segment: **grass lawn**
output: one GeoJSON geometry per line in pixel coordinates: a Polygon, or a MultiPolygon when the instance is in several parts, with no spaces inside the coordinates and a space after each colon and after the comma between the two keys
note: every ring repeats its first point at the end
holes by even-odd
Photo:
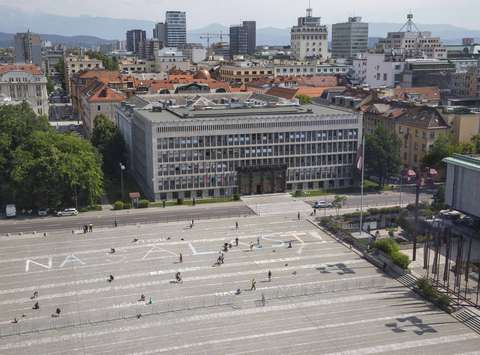
{"type": "MultiPolygon", "coordinates": [[[[226,197],[222,198],[218,197],[218,198],[196,199],[196,204],[203,204],[222,203],[235,201],[236,200],[232,197],[226,197]]],[[[174,206],[176,206],[180,204],[178,204],[176,200],[172,201],[166,201],[165,203],[165,207],[174,206]]],[[[163,207],[163,202],[152,202],[151,204],[150,202],[150,207],[163,207]]],[[[183,203],[181,204],[180,205],[191,206],[193,205],[193,200],[188,199],[190,200],[183,200],[183,203]]]]}

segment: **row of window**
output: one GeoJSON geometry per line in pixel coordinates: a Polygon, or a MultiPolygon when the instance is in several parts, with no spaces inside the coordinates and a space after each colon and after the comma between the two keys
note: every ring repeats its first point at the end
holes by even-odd
{"type": "Polygon", "coordinates": [[[267,133],[245,134],[215,135],[207,136],[157,138],[157,148],[160,150],[170,149],[193,148],[235,146],[265,144],[279,144],[284,143],[307,142],[340,141],[356,141],[358,137],[358,129],[347,129],[343,130],[304,131],[300,132],[283,132],[267,133]]]}
{"type": "Polygon", "coordinates": [[[165,162],[158,165],[157,170],[158,176],[169,176],[203,174],[231,173],[236,171],[240,168],[259,165],[264,161],[270,161],[276,165],[285,165],[291,168],[296,168],[319,167],[328,168],[332,166],[344,166],[350,168],[353,166],[356,154],[352,153],[344,154],[314,155],[304,155],[293,157],[274,157],[260,156],[254,159],[231,160],[200,162],[171,163],[165,162]]]}
{"type": "Polygon", "coordinates": [[[271,116],[269,121],[264,120],[257,123],[235,123],[223,124],[219,123],[215,124],[209,124],[190,126],[170,126],[163,125],[157,127],[157,133],[170,132],[186,132],[227,130],[234,131],[245,129],[277,128],[286,127],[307,127],[330,126],[353,125],[358,124],[358,118],[340,118],[336,119],[330,118],[325,118],[317,120],[300,121],[300,118],[309,117],[304,115],[296,115],[295,120],[283,121],[275,121],[275,119],[280,119],[282,116],[271,116]]]}

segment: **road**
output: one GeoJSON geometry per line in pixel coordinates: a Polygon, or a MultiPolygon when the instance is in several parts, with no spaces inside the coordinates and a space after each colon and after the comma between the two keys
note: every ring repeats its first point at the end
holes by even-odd
{"type": "MultiPolygon", "coordinates": [[[[262,214],[263,210],[267,210],[269,214],[280,214],[290,210],[308,213],[314,200],[320,200],[333,201],[334,196],[324,196],[301,199],[291,197],[289,193],[276,195],[247,196],[242,199],[244,201],[192,206],[176,206],[164,208],[155,208],[119,211],[88,212],[72,217],[53,217],[4,220],[0,220],[0,235],[37,232],[42,233],[57,230],[81,230],[83,225],[92,223],[94,228],[103,227],[113,227],[115,218],[119,225],[124,225],[192,220],[246,216],[253,214],[262,214]],[[265,207],[259,211],[259,204],[265,207]]],[[[364,208],[395,206],[400,202],[398,193],[389,192],[380,194],[368,194],[364,196],[364,208]]],[[[347,195],[347,200],[342,210],[344,212],[350,212],[360,207],[360,195],[347,195]]],[[[403,206],[415,202],[415,195],[411,193],[402,193],[403,206]]],[[[421,194],[421,200],[429,200],[431,195],[421,194]]],[[[336,210],[332,209],[323,213],[330,214],[336,214],[336,210]]]]}
{"type": "Polygon", "coordinates": [[[188,206],[170,207],[165,209],[159,208],[155,208],[139,210],[90,212],[82,213],[77,216],[67,217],[53,217],[4,220],[0,221],[0,235],[37,232],[41,233],[59,230],[81,230],[83,225],[92,223],[94,228],[103,227],[113,227],[116,218],[119,226],[126,225],[177,221],[187,221],[203,219],[247,216],[253,214],[252,210],[239,201],[235,203],[230,203],[210,205],[198,205],[194,207],[188,206]]]}

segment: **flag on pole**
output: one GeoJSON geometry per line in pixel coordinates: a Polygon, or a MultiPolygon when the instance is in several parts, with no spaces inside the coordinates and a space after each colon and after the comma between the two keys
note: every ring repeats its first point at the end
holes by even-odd
{"type": "Polygon", "coordinates": [[[361,171],[363,168],[364,161],[363,152],[363,144],[360,144],[357,151],[356,162],[356,166],[359,171],[361,171]]]}

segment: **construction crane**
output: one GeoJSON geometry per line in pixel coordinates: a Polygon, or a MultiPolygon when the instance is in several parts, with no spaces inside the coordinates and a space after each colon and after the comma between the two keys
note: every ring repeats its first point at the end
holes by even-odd
{"type": "MultiPolygon", "coordinates": [[[[231,35],[220,32],[218,33],[203,33],[200,35],[200,39],[206,39],[207,41],[208,57],[210,58],[212,54],[212,52],[211,54],[212,48],[210,44],[210,40],[213,39],[220,39],[220,42],[223,42],[223,37],[228,37],[231,35]]],[[[212,43],[212,47],[213,45],[215,43],[212,43]]]]}

